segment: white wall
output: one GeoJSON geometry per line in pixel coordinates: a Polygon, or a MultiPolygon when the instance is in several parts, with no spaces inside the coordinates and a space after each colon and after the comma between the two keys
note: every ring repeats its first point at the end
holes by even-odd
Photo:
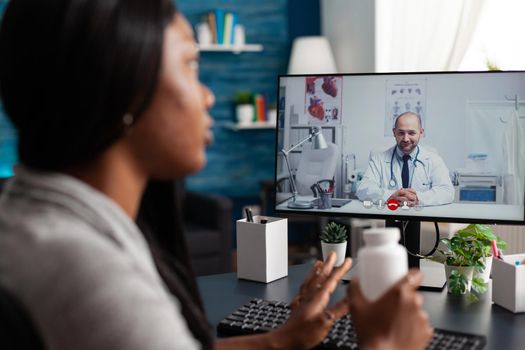
{"type": "MultiPolygon", "coordinates": [[[[467,75],[447,74],[403,75],[402,79],[426,79],[427,96],[426,101],[426,137],[420,142],[434,147],[442,156],[450,169],[464,168],[467,154],[476,149],[475,145],[466,145],[468,131],[466,122],[467,100],[496,100],[503,101],[505,95],[513,96],[515,94],[525,96],[524,74],[519,75],[499,74],[471,74],[467,75]],[[505,79],[509,76],[513,78],[512,83],[505,79]]],[[[342,112],[343,124],[337,128],[342,129],[342,156],[352,153],[356,155],[358,169],[366,169],[370,150],[374,148],[386,149],[394,144],[394,136],[384,136],[384,127],[386,79],[401,79],[400,75],[365,75],[363,76],[345,76],[343,80],[343,95],[342,112]]],[[[293,103],[295,112],[302,116],[305,109],[304,78],[287,78],[286,103],[288,109],[293,103]]],[[[496,126],[500,121],[496,115],[493,121],[496,126]]]]}
{"type": "Polygon", "coordinates": [[[360,72],[375,72],[375,0],[321,0],[321,30],[323,35],[327,36],[331,44],[335,59],[339,72],[351,73],[360,72]]]}

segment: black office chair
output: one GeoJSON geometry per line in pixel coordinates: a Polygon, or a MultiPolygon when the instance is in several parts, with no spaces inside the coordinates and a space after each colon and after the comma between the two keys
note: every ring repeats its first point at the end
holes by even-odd
{"type": "Polygon", "coordinates": [[[183,179],[175,181],[150,181],[144,194],[138,216],[137,222],[142,231],[148,231],[169,254],[180,257],[181,251],[177,252],[176,233],[174,220],[181,218],[185,227],[185,234],[181,239],[186,242],[187,252],[191,261],[193,270],[196,276],[230,272],[232,267],[231,225],[232,207],[231,200],[223,196],[204,194],[186,191],[183,179]]]}
{"type": "Polygon", "coordinates": [[[3,287],[0,285],[0,348],[8,350],[14,349],[35,350],[44,349],[41,339],[26,310],[15,297],[3,287]]]}

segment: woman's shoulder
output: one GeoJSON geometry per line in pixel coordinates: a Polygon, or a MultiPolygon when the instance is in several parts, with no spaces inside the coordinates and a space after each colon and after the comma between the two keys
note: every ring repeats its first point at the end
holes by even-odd
{"type": "Polygon", "coordinates": [[[7,244],[17,245],[25,250],[30,250],[36,253],[40,249],[53,247],[75,242],[82,243],[96,235],[94,229],[83,219],[69,210],[69,208],[63,206],[51,204],[48,202],[27,198],[20,196],[7,195],[0,198],[0,229],[2,232],[0,239],[0,250],[4,250],[7,244]]]}
{"type": "Polygon", "coordinates": [[[40,332],[47,338],[61,339],[66,348],[71,348],[81,340],[89,348],[99,348],[108,341],[118,344],[114,348],[130,349],[147,348],[159,341],[151,339],[148,326],[158,321],[166,324],[164,334],[160,338],[171,344],[183,343],[190,344],[187,348],[194,348],[195,344],[186,328],[178,310],[178,303],[172,299],[164,288],[146,249],[129,241],[120,241],[117,233],[104,231],[91,224],[92,218],[84,218],[65,207],[37,201],[13,200],[0,199],[0,283],[15,294],[32,315],[40,332]],[[63,333],[64,326],[68,329],[67,335],[63,333]]]}
{"type": "Polygon", "coordinates": [[[85,210],[79,210],[83,203],[52,198],[56,193],[40,187],[26,187],[23,191],[13,186],[5,191],[0,198],[0,269],[6,271],[2,278],[10,278],[22,286],[26,284],[35,289],[41,282],[45,289],[46,280],[60,280],[67,284],[84,284],[83,277],[99,275],[104,276],[112,275],[114,270],[122,270],[122,266],[140,267],[140,253],[147,254],[147,248],[135,245],[131,238],[127,240],[125,234],[118,235],[118,227],[105,223],[106,218],[98,215],[86,205],[85,210]]]}
{"type": "MultiPolygon", "coordinates": [[[[0,197],[0,228],[3,233],[0,242],[9,243],[30,250],[35,254],[51,254],[58,258],[75,258],[77,254],[85,251],[101,255],[106,251],[109,256],[118,254],[119,250],[126,250],[134,252],[147,251],[147,246],[137,227],[114,202],[80,181],[62,174],[41,174],[24,169],[6,187],[0,197]]],[[[0,243],[0,250],[4,249],[0,243]]]]}
{"type": "Polygon", "coordinates": [[[87,223],[67,210],[37,203],[9,203],[0,203],[0,257],[0,269],[9,268],[4,277],[10,277],[24,281],[30,281],[36,287],[41,279],[50,279],[63,278],[69,275],[73,277],[79,273],[86,274],[86,269],[97,261],[104,261],[118,258],[118,249],[107,241],[103,236],[87,223]]]}

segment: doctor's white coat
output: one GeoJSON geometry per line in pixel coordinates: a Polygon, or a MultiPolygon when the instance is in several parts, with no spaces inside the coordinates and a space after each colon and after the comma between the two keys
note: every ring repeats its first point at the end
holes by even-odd
{"type": "MultiPolygon", "coordinates": [[[[416,163],[409,161],[410,187],[416,190],[419,202],[425,206],[440,205],[452,203],[454,199],[454,188],[450,179],[449,171],[442,158],[436,153],[431,151],[420,145],[416,163]]],[[[386,202],[391,195],[400,188],[402,183],[401,174],[402,163],[398,160],[397,156],[392,157],[392,152],[395,152],[395,145],[387,150],[382,152],[371,152],[367,169],[357,189],[357,197],[361,200],[371,200],[375,202],[380,199],[386,202]],[[391,169],[393,177],[396,179],[396,188],[389,188],[389,183],[391,179],[391,169]]]]}

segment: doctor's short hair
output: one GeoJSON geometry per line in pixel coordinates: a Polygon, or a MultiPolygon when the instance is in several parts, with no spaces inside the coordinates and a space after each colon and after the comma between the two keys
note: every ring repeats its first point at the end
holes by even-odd
{"type": "Polygon", "coordinates": [[[397,123],[399,119],[400,118],[406,115],[412,115],[417,117],[419,123],[419,127],[422,128],[423,126],[422,121],[420,115],[414,112],[407,111],[409,112],[404,112],[400,114],[395,118],[394,125],[394,129],[397,128],[397,123]]]}

